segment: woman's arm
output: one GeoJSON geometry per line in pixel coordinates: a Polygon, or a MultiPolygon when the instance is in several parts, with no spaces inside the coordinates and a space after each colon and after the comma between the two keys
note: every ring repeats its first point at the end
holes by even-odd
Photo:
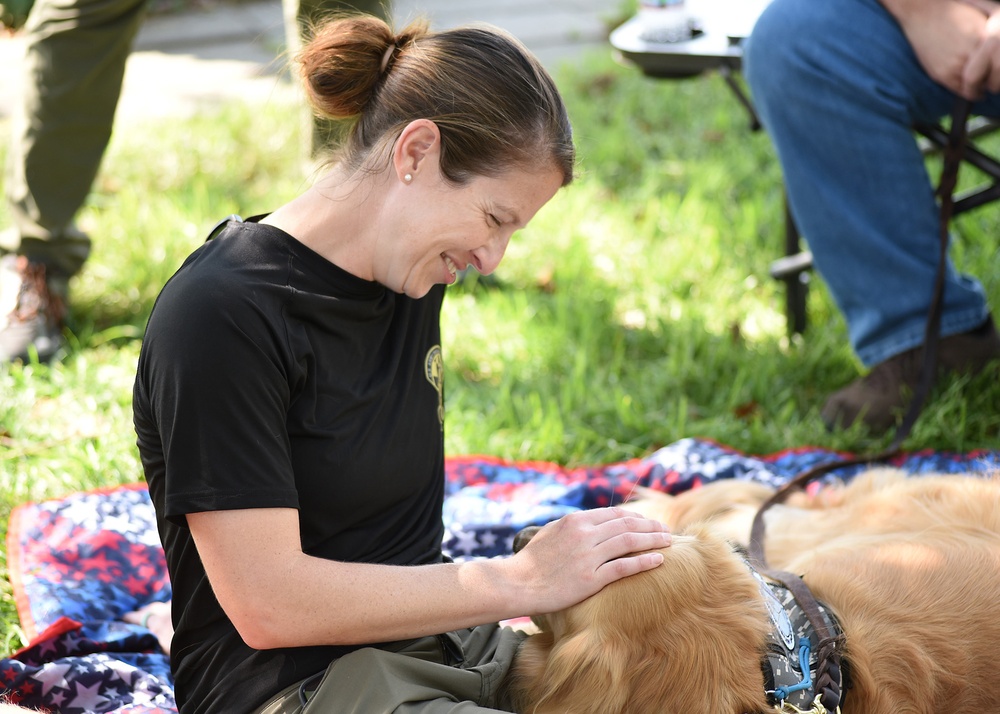
{"type": "Polygon", "coordinates": [[[511,557],[454,564],[395,566],[336,562],[305,555],[300,547],[298,513],[295,509],[259,509],[192,513],[186,519],[217,599],[247,644],[256,649],[297,646],[376,643],[423,636],[513,617],[555,611],[579,602],[617,579],[656,567],[663,561],[659,553],[628,554],[668,546],[671,538],[664,525],[618,508],[576,512],[546,526],[523,551],[511,557]]]}

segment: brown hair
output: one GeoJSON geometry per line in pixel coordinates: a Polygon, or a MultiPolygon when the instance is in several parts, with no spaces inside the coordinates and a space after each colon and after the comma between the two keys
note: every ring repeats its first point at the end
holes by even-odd
{"type": "Polygon", "coordinates": [[[430,33],[425,22],[415,22],[396,35],[382,19],[364,15],[335,17],[320,25],[298,55],[299,71],[309,99],[318,113],[329,118],[353,120],[336,159],[351,169],[378,170],[379,163],[387,161],[394,142],[408,123],[421,118],[434,121],[441,133],[441,171],[451,181],[459,185],[478,175],[494,176],[511,167],[536,165],[547,156],[563,175],[563,186],[572,180],[575,153],[570,123],[562,100],[549,74],[520,42],[502,30],[483,25],[430,33]]]}

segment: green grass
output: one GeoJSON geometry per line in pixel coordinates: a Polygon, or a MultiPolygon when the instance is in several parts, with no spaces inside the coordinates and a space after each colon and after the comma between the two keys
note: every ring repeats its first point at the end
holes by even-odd
{"type": "MultiPolygon", "coordinates": [[[[569,464],[604,463],[639,456],[686,436],[708,437],[755,454],[810,444],[854,451],[870,451],[886,443],[857,429],[832,435],[822,428],[816,412],[826,394],[856,376],[858,365],[846,344],[844,325],[818,279],[809,297],[811,328],[803,338],[786,337],[781,286],[766,276],[769,263],[780,251],[783,214],[780,172],[766,135],[750,132],[744,111],[717,76],[674,83],[648,80],[600,55],[557,75],[575,125],[580,154],[579,179],[555,198],[513,242],[498,275],[500,287],[465,286],[450,290],[443,317],[448,412],[447,449],[450,454],[480,453],[569,464]]],[[[53,365],[0,366],[0,537],[13,506],[78,490],[141,479],[130,414],[131,383],[145,321],[161,286],[216,221],[230,213],[249,215],[273,209],[305,188],[295,114],[283,103],[260,107],[230,106],[200,118],[118,126],[102,171],[80,221],[96,237],[94,255],[73,285],[72,335],[67,356],[53,365]]],[[[1000,382],[995,370],[976,379],[942,384],[905,447],[954,449],[995,448],[1000,441],[1000,382]]],[[[960,219],[955,257],[960,267],[982,278],[994,305],[1000,305],[1000,275],[996,272],[998,211],[988,208],[960,219]]],[[[7,652],[23,641],[6,579],[0,576],[0,650],[7,652]]]]}

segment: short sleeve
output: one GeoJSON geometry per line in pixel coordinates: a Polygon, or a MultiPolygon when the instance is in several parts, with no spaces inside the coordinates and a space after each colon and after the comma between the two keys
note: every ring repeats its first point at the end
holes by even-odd
{"type": "Polygon", "coordinates": [[[136,406],[145,416],[147,436],[145,448],[140,430],[140,447],[147,473],[162,473],[166,518],[182,524],[184,515],[193,512],[263,507],[298,507],[286,422],[291,393],[289,369],[279,300],[260,294],[237,281],[208,281],[190,275],[176,277],[166,286],[156,304],[147,329],[137,375],[136,397],[146,403],[136,406]],[[159,468],[151,468],[148,462],[160,459],[159,468]]]}

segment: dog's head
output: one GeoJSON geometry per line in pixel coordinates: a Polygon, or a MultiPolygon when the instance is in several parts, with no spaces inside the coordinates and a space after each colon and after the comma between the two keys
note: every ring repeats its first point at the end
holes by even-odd
{"type": "Polygon", "coordinates": [[[613,583],[592,597],[567,610],[534,618],[544,632],[529,637],[522,645],[513,666],[510,685],[518,710],[528,714],[591,714],[669,712],[673,714],[736,714],[767,710],[760,663],[769,626],[757,583],[742,560],[725,541],[704,529],[696,529],[674,536],[671,547],[662,550],[664,561],[658,568],[613,583]]]}

